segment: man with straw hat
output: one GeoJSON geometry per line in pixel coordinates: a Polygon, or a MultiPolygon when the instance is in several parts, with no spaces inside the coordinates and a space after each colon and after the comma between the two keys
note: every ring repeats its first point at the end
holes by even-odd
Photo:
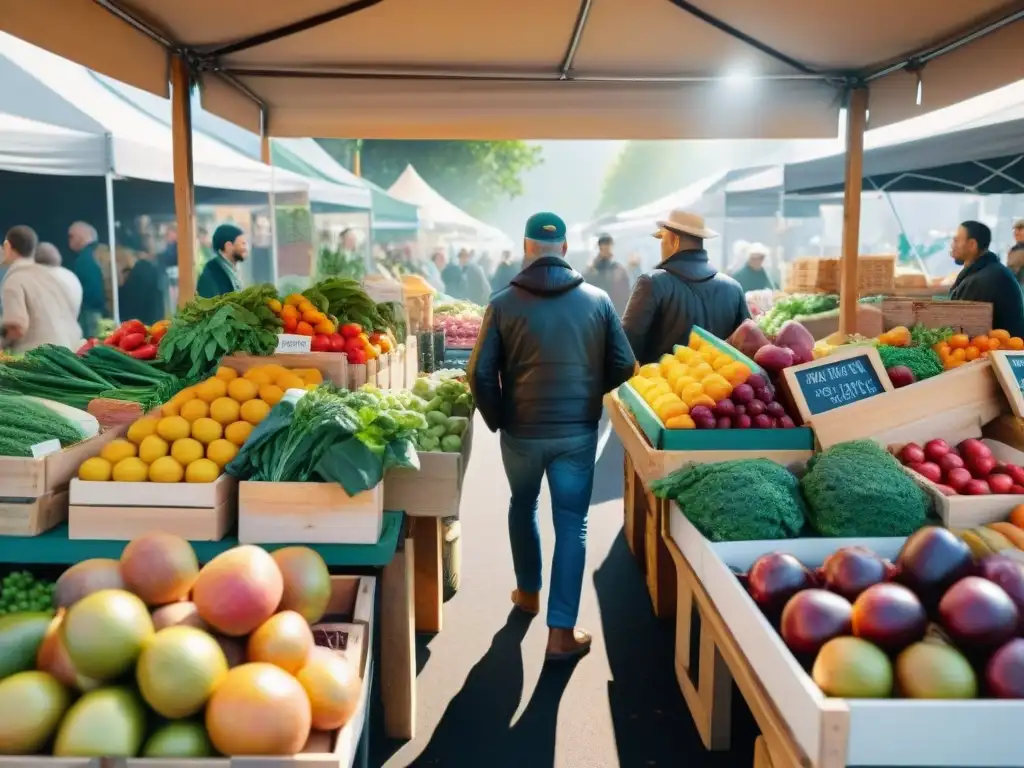
{"type": "Polygon", "coordinates": [[[637,360],[642,364],[655,362],[679,344],[687,344],[692,327],[697,325],[722,339],[727,339],[750,314],[742,287],[732,278],[720,273],[710,264],[702,241],[718,236],[716,232],[705,227],[704,217],[676,208],[664,219],[657,222],[659,229],[653,236],[661,240],[661,261],[657,268],[640,276],[634,287],[623,317],[623,326],[637,360]]]}

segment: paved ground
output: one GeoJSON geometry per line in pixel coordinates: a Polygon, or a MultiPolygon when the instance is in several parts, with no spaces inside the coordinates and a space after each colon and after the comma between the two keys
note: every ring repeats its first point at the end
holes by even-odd
{"type": "MultiPolygon", "coordinates": [[[[379,732],[381,717],[376,716],[370,763],[373,768],[415,766],[423,768],[635,768],[682,766],[689,768],[750,768],[754,733],[747,712],[738,710],[733,749],[729,754],[711,754],[704,751],[673,676],[672,627],[654,620],[643,581],[622,537],[622,447],[612,434],[598,462],[589,533],[588,571],[584,582],[580,623],[594,633],[593,651],[572,668],[541,667],[546,633],[542,616],[530,622],[510,612],[509,593],[514,584],[505,523],[509,493],[500,458],[497,439],[477,420],[472,459],[462,502],[463,569],[461,590],[445,607],[443,633],[419,643],[418,738],[404,745],[388,742],[379,732]]],[[[540,514],[547,563],[553,546],[550,504],[544,491],[540,514]]]]}

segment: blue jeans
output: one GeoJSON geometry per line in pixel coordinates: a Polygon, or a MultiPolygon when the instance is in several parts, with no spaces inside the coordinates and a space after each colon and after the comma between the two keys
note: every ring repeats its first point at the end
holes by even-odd
{"type": "Polygon", "coordinates": [[[511,490],[508,525],[518,590],[526,592],[540,592],[542,583],[541,546],[537,512],[542,479],[547,475],[552,504],[555,542],[547,617],[548,627],[569,629],[575,626],[578,614],[586,551],[587,522],[593,484],[597,441],[597,430],[584,435],[550,439],[515,438],[503,432],[501,436],[502,459],[511,490]]]}

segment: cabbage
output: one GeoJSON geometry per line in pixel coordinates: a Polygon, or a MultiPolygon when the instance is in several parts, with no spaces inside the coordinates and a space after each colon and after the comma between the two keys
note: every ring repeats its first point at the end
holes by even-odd
{"type": "Polygon", "coordinates": [[[460,436],[452,434],[449,434],[441,439],[441,451],[454,453],[462,451],[462,440],[460,436]]]}
{"type": "Polygon", "coordinates": [[[459,436],[465,434],[469,422],[467,417],[458,417],[454,416],[448,419],[448,434],[459,436]]]}
{"type": "Polygon", "coordinates": [[[420,434],[416,441],[418,449],[427,452],[436,451],[439,449],[440,443],[439,438],[428,434],[420,434]]]}
{"type": "Polygon", "coordinates": [[[425,414],[427,424],[431,426],[436,425],[441,425],[447,427],[449,418],[446,414],[439,410],[434,410],[425,414]]]}
{"type": "Polygon", "coordinates": [[[446,435],[447,431],[447,424],[436,424],[427,428],[426,434],[433,436],[440,439],[446,435]]]}

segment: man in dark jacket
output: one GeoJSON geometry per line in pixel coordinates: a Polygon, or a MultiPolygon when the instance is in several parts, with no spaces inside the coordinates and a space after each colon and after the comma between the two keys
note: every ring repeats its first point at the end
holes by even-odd
{"type": "Polygon", "coordinates": [[[462,270],[465,294],[464,299],[480,306],[486,305],[490,297],[492,290],[486,271],[479,261],[475,260],[472,252],[464,250],[459,253],[459,259],[462,270]]]}
{"type": "Polygon", "coordinates": [[[98,237],[95,228],[85,222],[80,221],[72,224],[68,233],[69,246],[73,256],[68,266],[82,285],[83,296],[78,320],[84,337],[88,339],[96,336],[99,319],[107,313],[106,290],[104,284],[102,271],[95,255],[98,237]]]}
{"type": "Polygon", "coordinates": [[[547,659],[564,659],[581,655],[589,649],[591,636],[576,626],[585,560],[587,520],[592,489],[603,394],[627,380],[636,364],[608,294],[590,285],[563,259],[566,249],[564,221],[552,213],[538,213],[528,220],[525,233],[524,268],[506,288],[492,295],[468,369],[468,379],[481,414],[491,432],[501,430],[502,457],[511,492],[508,522],[517,586],[511,597],[517,608],[532,614],[539,613],[542,578],[541,548],[537,517],[538,496],[546,474],[551,495],[556,540],[547,615],[548,630],[547,659]]]}
{"type": "Polygon", "coordinates": [[[224,294],[241,290],[241,283],[237,273],[238,264],[248,256],[248,244],[245,236],[240,228],[232,224],[222,224],[215,230],[212,240],[212,246],[217,256],[206,264],[198,281],[196,293],[205,298],[211,298],[224,294]]]}
{"type": "Polygon", "coordinates": [[[501,253],[501,260],[490,280],[492,293],[496,293],[509,285],[511,281],[518,273],[522,267],[522,263],[513,263],[511,251],[506,250],[501,253]]]}
{"type": "Polygon", "coordinates": [[[441,275],[445,288],[445,293],[452,298],[462,300],[466,300],[466,286],[465,275],[461,265],[463,254],[468,252],[464,250],[459,252],[459,264],[449,262],[444,265],[441,270],[441,275]]]}
{"type": "Polygon", "coordinates": [[[587,282],[605,291],[609,296],[617,313],[621,316],[624,311],[630,295],[631,281],[628,271],[620,264],[615,261],[612,250],[614,242],[610,234],[601,234],[598,239],[598,255],[584,273],[584,277],[587,282]]]}
{"type": "Polygon", "coordinates": [[[951,300],[989,302],[993,308],[993,328],[1005,330],[1012,336],[1024,337],[1024,300],[1016,276],[989,249],[991,242],[991,229],[978,221],[965,221],[959,227],[951,247],[951,254],[955,262],[964,267],[957,277],[950,294],[951,300]]]}
{"type": "Polygon", "coordinates": [[[719,273],[710,264],[702,242],[718,234],[706,228],[702,217],[680,210],[673,210],[667,219],[657,222],[659,229],[654,235],[661,240],[661,262],[657,268],[640,276],[632,292],[622,320],[623,326],[637,360],[643,364],[657,361],[677,345],[687,345],[692,326],[697,325],[722,339],[727,339],[750,314],[742,288],[734,279],[719,273]]]}

